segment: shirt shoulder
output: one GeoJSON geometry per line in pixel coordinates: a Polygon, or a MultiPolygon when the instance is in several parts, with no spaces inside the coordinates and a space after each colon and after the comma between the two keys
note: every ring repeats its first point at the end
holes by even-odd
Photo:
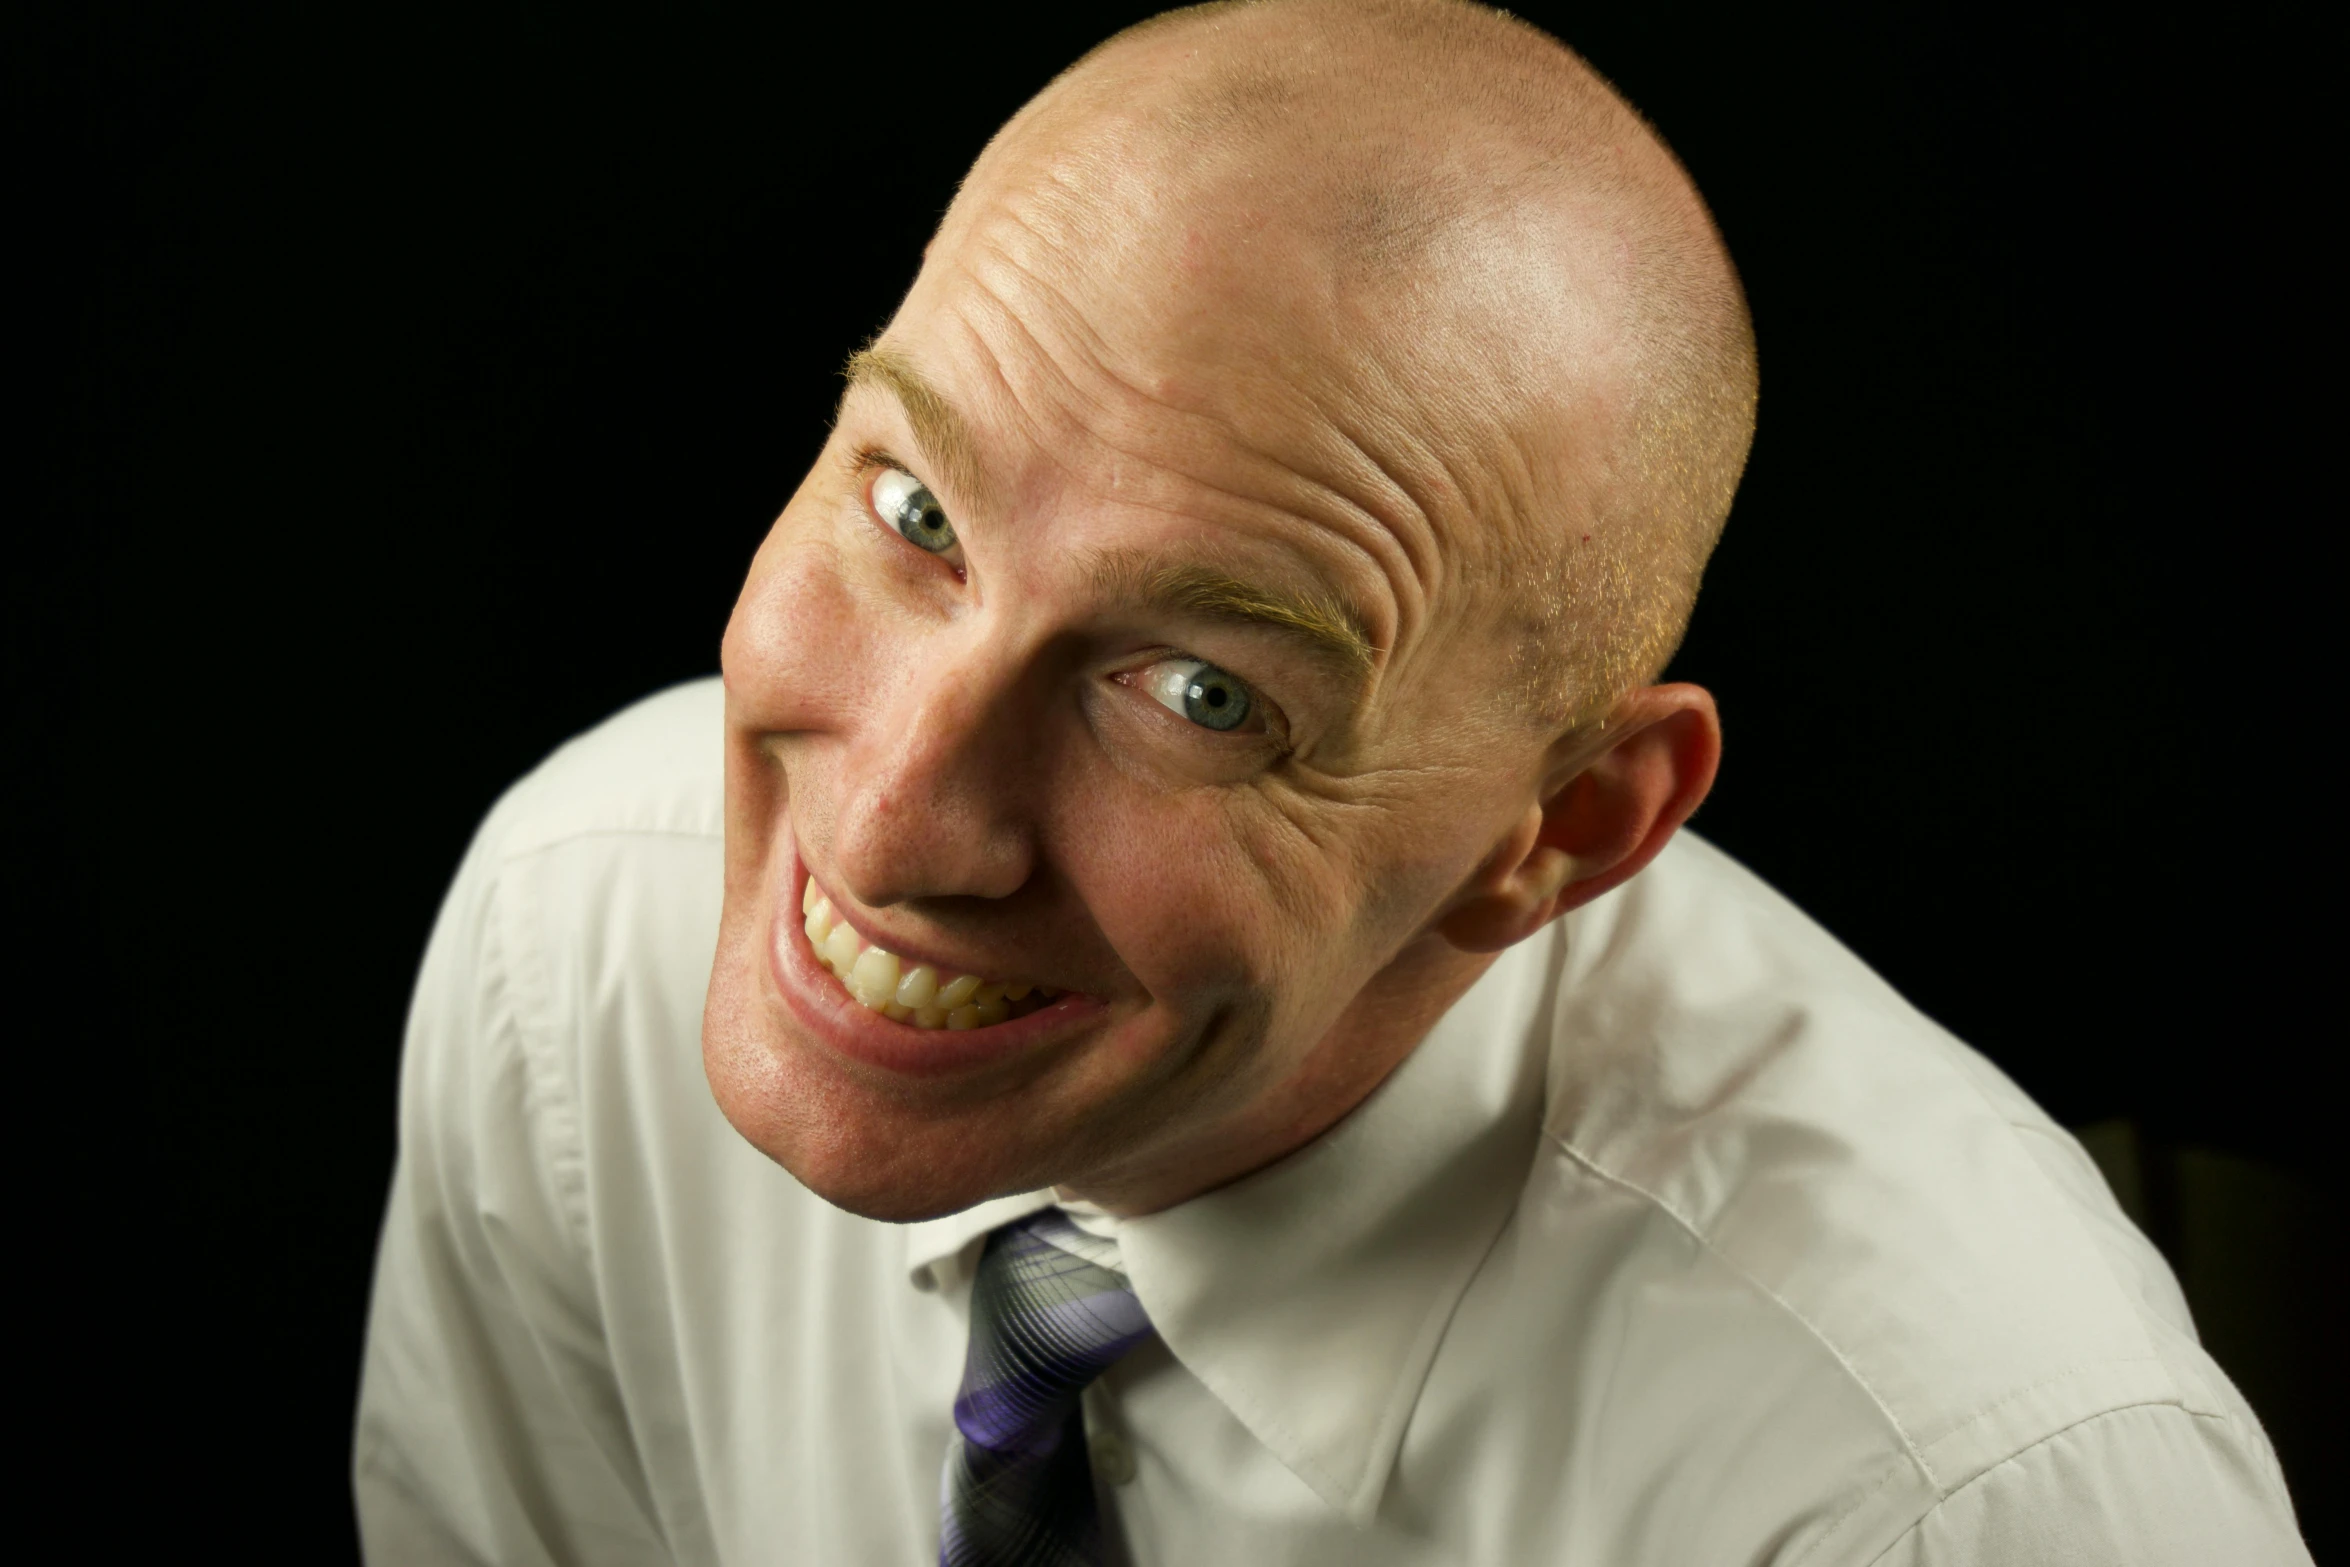
{"type": "MultiPolygon", "coordinates": [[[[2165,1408],[2205,1426],[2283,1497],[2282,1480],[2253,1414],[2200,1347],[2168,1267],[2122,1213],[2081,1147],[1991,1063],[1924,1016],[1817,924],[1720,850],[1686,834],[1653,867],[1571,929],[1559,990],[1546,1124],[1557,1180],[1638,1205],[1686,1245],[1724,1310],[1751,1322],[1751,1357],[1808,1362],[1810,1377],[1842,1383],[1853,1418],[1875,1427],[1884,1473],[1820,1523],[1813,1560],[1869,1559],[1942,1499],[2074,1426],[2123,1409],[2165,1408]]],[[[1754,1365],[1751,1387],[1806,1386],[1754,1365]]]]}
{"type": "Polygon", "coordinates": [[[562,1243],[583,1255],[591,1248],[589,1186],[609,1160],[582,1107],[593,1083],[645,1059],[666,1060],[698,1041],[700,1011],[715,940],[722,870],[721,695],[717,680],[702,680],[656,693],[565,743],[506,791],[481,823],[442,905],[413,997],[403,1067],[403,1141],[461,1151],[486,1133],[533,1151],[548,1210],[560,1220],[562,1243]]]}
{"type": "Polygon", "coordinates": [[[1871,1567],[1968,1567],[1981,1562],[2008,1567],[2056,1567],[2077,1562],[2122,1561],[2134,1567],[2203,1567],[2222,1562],[2249,1567],[2309,1567],[2311,1556],[2253,1454],[2231,1439],[2226,1424],[2157,1403],[2115,1410],[2073,1425],[1980,1475],[1938,1503],[1871,1567]]]}
{"type": "MultiPolygon", "coordinates": [[[[452,910],[478,906],[479,936],[470,939],[471,982],[498,1004],[534,1074],[533,1114],[551,1123],[572,1120],[599,1079],[644,1071],[647,1061],[693,1060],[720,911],[723,843],[723,692],[718,680],[705,678],[648,696],[562,745],[509,789],[485,819],[451,893],[452,910]]],[[[574,1155],[584,1165],[613,1151],[583,1146],[574,1155]]]]}
{"type": "Polygon", "coordinates": [[[575,838],[602,833],[639,833],[716,839],[722,836],[723,687],[713,676],[688,682],[646,697],[562,745],[510,789],[485,820],[475,851],[497,862],[529,855],[575,838]]]}
{"type": "Polygon", "coordinates": [[[720,699],[714,680],[656,694],[564,745],[505,793],[481,825],[442,905],[411,1002],[401,1073],[400,1151],[379,1246],[354,1450],[354,1487],[370,1557],[403,1559],[663,1561],[689,1555],[700,1515],[664,1496],[663,1477],[616,1392],[626,1340],[612,1331],[613,1277],[645,1249],[642,1229],[613,1223],[611,1186],[635,1179],[631,1157],[664,1128],[694,1129],[698,1017],[716,919],[720,847],[720,699]],[[604,1106],[615,1078],[632,1088],[638,1119],[619,1122],[604,1106]]]}

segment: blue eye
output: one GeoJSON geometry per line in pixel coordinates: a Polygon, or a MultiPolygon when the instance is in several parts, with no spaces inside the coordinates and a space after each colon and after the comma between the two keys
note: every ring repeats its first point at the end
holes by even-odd
{"type": "Polygon", "coordinates": [[[935,496],[918,480],[898,469],[886,468],[874,480],[871,489],[872,506],[883,521],[913,543],[931,553],[943,553],[956,545],[956,534],[935,496]]]}
{"type": "Polygon", "coordinates": [[[1244,683],[1223,670],[1199,660],[1179,657],[1163,660],[1144,671],[1140,683],[1156,701],[1193,722],[1215,731],[1229,731],[1247,722],[1255,706],[1253,695],[1244,683]]]}

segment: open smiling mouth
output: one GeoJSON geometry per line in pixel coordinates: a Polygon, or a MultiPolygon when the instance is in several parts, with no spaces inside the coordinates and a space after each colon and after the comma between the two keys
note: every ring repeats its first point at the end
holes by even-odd
{"type": "Polygon", "coordinates": [[[811,876],[803,893],[804,930],[812,950],[853,999],[868,1010],[920,1029],[967,1030],[1001,1023],[1044,1008],[1061,993],[1023,980],[1003,980],[939,969],[927,964],[907,965],[894,953],[866,942],[848,922],[837,918],[831,904],[811,876]]]}

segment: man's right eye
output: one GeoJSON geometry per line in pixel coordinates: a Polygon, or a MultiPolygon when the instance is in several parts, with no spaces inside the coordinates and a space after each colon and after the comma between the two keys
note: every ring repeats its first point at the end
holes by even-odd
{"type": "Polygon", "coordinates": [[[1256,699],[1248,686],[1230,673],[1198,659],[1179,655],[1162,659],[1139,672],[1138,685],[1163,706],[1203,728],[1220,732],[1239,730],[1248,725],[1248,732],[1261,732],[1266,726],[1256,711],[1256,699]]]}
{"type": "Polygon", "coordinates": [[[957,544],[956,534],[935,496],[918,480],[900,469],[883,468],[872,482],[870,495],[877,516],[911,542],[929,552],[943,554],[957,544]]]}

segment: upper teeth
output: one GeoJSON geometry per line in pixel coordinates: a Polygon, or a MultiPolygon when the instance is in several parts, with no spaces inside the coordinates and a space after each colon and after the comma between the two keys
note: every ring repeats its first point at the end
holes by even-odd
{"type": "Polygon", "coordinates": [[[1009,1016],[1010,1004],[1030,995],[1031,982],[988,980],[973,974],[944,975],[928,964],[906,965],[896,954],[866,943],[848,922],[839,918],[811,877],[804,892],[805,931],[812,949],[860,1005],[920,1028],[966,1029],[1003,1022],[1009,1016]]]}

